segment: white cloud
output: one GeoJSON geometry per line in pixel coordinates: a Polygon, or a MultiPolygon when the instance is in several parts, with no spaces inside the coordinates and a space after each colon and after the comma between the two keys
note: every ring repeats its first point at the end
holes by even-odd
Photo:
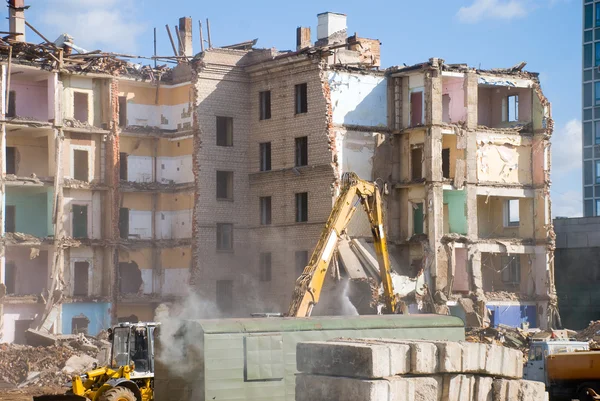
{"type": "Polygon", "coordinates": [[[580,120],[576,119],[572,119],[559,129],[555,131],[551,139],[552,147],[552,175],[557,176],[566,175],[570,175],[576,170],[580,171],[582,162],[582,125],[580,120]]]}
{"type": "Polygon", "coordinates": [[[475,23],[485,19],[501,19],[506,20],[523,17],[527,14],[526,4],[524,0],[474,0],[470,6],[460,8],[457,13],[457,16],[461,22],[470,23],[475,23]]]}
{"type": "Polygon", "coordinates": [[[552,202],[552,213],[553,217],[581,217],[583,209],[581,187],[582,151],[582,125],[580,120],[576,119],[572,119],[563,126],[555,130],[551,139],[552,147],[552,169],[551,173],[552,181],[552,188],[551,192],[552,202]]]}
{"type": "Polygon", "coordinates": [[[560,217],[582,217],[582,196],[581,191],[569,191],[562,193],[551,191],[552,207],[552,214],[553,218],[560,217]]]}
{"type": "Polygon", "coordinates": [[[134,17],[138,15],[134,10],[135,4],[130,0],[49,0],[47,4],[47,8],[42,18],[43,23],[52,29],[61,33],[70,33],[77,45],[91,51],[99,49],[108,51],[125,52],[135,52],[137,45],[137,40],[145,29],[145,25],[134,17]],[[66,8],[70,12],[65,12],[66,8]]]}

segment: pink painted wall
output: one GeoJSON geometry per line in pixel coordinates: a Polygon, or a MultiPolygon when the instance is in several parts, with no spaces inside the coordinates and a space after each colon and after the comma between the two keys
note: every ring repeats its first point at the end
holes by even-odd
{"type": "Polygon", "coordinates": [[[467,264],[467,248],[455,248],[455,262],[454,281],[452,290],[456,292],[457,291],[462,291],[469,292],[469,278],[467,264]]]}
{"type": "Polygon", "coordinates": [[[48,251],[42,250],[36,258],[30,260],[30,252],[31,248],[27,247],[17,247],[13,246],[6,249],[6,264],[13,263],[16,267],[16,278],[15,295],[39,295],[43,290],[48,288],[48,251]]]}
{"type": "Polygon", "coordinates": [[[519,88],[498,86],[496,87],[479,87],[478,94],[478,124],[496,128],[507,127],[512,124],[502,121],[503,115],[503,99],[510,95],[519,94],[519,122],[524,123],[532,122],[532,89],[526,88],[519,88]]]}
{"type": "Polygon", "coordinates": [[[48,86],[46,80],[34,82],[30,81],[23,81],[13,80],[11,83],[11,91],[16,91],[16,112],[17,116],[28,117],[32,117],[38,120],[45,121],[49,121],[48,108],[48,86]]]}
{"type": "Polygon", "coordinates": [[[449,77],[443,77],[442,86],[442,95],[449,95],[450,99],[449,110],[444,110],[444,122],[452,123],[456,123],[460,121],[466,121],[467,117],[467,110],[465,106],[465,93],[464,84],[465,80],[463,78],[449,77]],[[449,113],[449,121],[445,120],[449,113]]]}

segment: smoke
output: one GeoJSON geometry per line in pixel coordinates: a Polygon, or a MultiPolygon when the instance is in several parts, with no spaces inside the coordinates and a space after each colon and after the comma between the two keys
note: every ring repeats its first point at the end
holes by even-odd
{"type": "Polygon", "coordinates": [[[160,351],[156,355],[158,362],[169,367],[169,372],[182,377],[186,377],[190,371],[197,367],[200,363],[197,359],[189,357],[190,348],[187,347],[191,344],[197,347],[199,343],[196,333],[186,330],[185,321],[190,320],[222,317],[216,304],[203,298],[188,287],[183,291],[186,295],[181,302],[174,304],[160,304],[155,311],[155,321],[161,322],[159,340],[160,351]]]}
{"type": "Polygon", "coordinates": [[[358,316],[359,314],[357,309],[352,303],[349,297],[349,282],[351,282],[347,279],[344,280],[342,296],[340,300],[341,306],[341,314],[344,316],[358,316]]]}

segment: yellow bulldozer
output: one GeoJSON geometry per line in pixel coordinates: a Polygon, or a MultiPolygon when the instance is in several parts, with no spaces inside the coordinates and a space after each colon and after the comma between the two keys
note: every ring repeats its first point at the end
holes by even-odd
{"type": "Polygon", "coordinates": [[[107,366],[95,368],[79,376],[74,376],[72,380],[71,389],[62,395],[45,395],[33,397],[33,401],[152,401],[154,397],[153,393],[154,383],[154,346],[155,332],[160,323],[148,322],[138,323],[120,323],[109,330],[109,339],[111,343],[110,362],[107,366]]]}

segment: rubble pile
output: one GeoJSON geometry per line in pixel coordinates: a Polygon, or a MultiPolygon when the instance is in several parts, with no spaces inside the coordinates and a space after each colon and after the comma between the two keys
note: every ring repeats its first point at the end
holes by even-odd
{"type": "Polygon", "coordinates": [[[63,385],[68,385],[72,375],[82,373],[92,368],[96,363],[101,364],[106,362],[106,350],[108,342],[102,339],[80,335],[72,335],[58,336],[56,344],[47,346],[36,346],[13,344],[0,344],[0,382],[7,386],[17,387],[21,388],[63,385]]]}
{"type": "Polygon", "coordinates": [[[576,339],[580,341],[585,341],[594,340],[594,337],[600,337],[600,334],[598,334],[600,331],[600,321],[591,321],[588,327],[578,332],[575,336],[576,339]]]}

